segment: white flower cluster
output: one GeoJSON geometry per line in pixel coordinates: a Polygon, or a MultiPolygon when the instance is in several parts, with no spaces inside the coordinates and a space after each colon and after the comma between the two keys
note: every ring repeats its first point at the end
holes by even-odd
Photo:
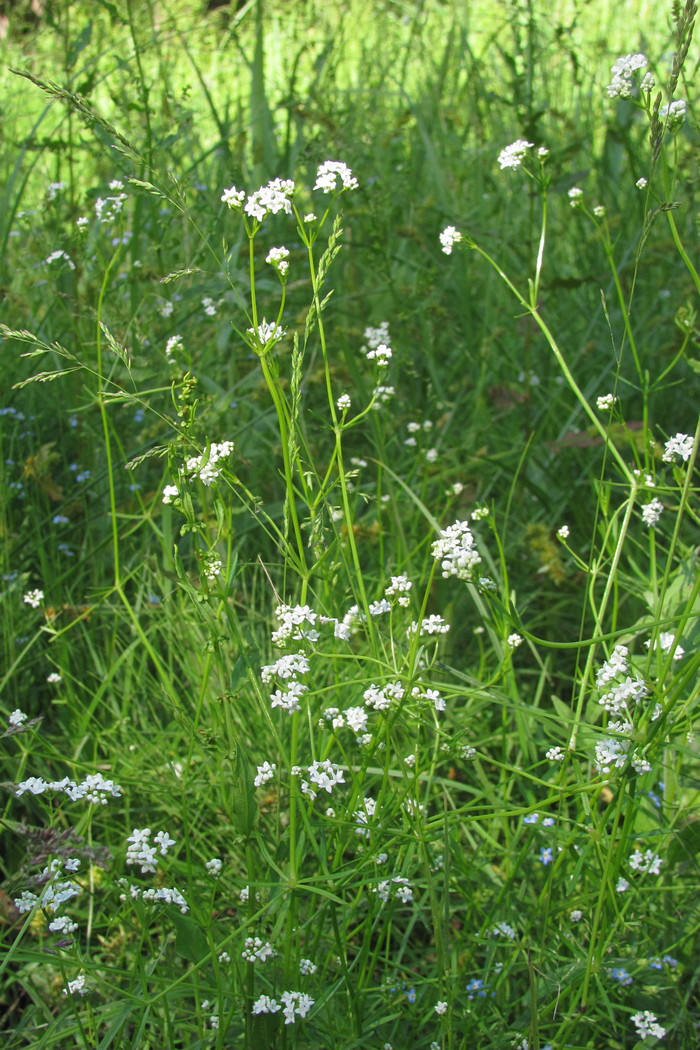
{"type": "Polygon", "coordinates": [[[274,691],[270,696],[271,704],[272,708],[279,707],[291,714],[300,710],[300,699],[304,693],[308,691],[308,686],[304,683],[293,680],[292,679],[284,690],[279,689],[274,691]]]}
{"type": "Polygon", "coordinates": [[[98,221],[103,222],[113,222],[122,211],[124,203],[127,199],[126,193],[120,193],[115,196],[108,196],[105,198],[98,198],[95,202],[95,214],[98,221]]]}
{"type": "Polygon", "coordinates": [[[332,707],[325,710],[323,717],[326,722],[330,722],[334,729],[342,728],[346,726],[352,730],[359,737],[361,743],[366,742],[364,736],[367,730],[368,713],[364,708],[360,706],[351,707],[341,712],[338,708],[332,707]]]}
{"type": "MultiPolygon", "coordinates": [[[[605,738],[595,744],[595,755],[594,762],[598,772],[606,774],[614,768],[623,768],[629,752],[630,744],[629,740],[614,738],[605,738]]],[[[620,724],[619,731],[629,730],[632,726],[620,724]]],[[[611,729],[616,724],[611,724],[611,729]]]]}
{"type": "Polygon", "coordinates": [[[44,598],[44,592],[40,589],[35,589],[24,594],[23,601],[34,608],[38,608],[44,598]]]}
{"type": "Polygon", "coordinates": [[[299,973],[305,976],[312,975],[317,972],[317,966],[312,960],[303,958],[299,960],[299,973]]]}
{"type": "Polygon", "coordinates": [[[258,339],[261,348],[268,348],[268,344],[279,341],[286,333],[282,327],[271,322],[267,322],[264,317],[257,328],[250,328],[246,331],[258,339]]]}
{"type": "Polygon", "coordinates": [[[290,197],[294,194],[295,185],[293,180],[284,180],[276,178],[256,191],[247,198],[244,208],[246,214],[259,221],[263,221],[268,214],[276,214],[281,211],[291,215],[292,209],[290,197]]]}
{"type": "Polygon", "coordinates": [[[31,777],[17,785],[14,794],[18,797],[27,792],[37,796],[48,791],[66,794],[71,801],[76,801],[84,799],[94,804],[107,804],[108,797],[121,797],[121,787],[112,780],[98,773],[89,775],[81,782],[77,783],[66,777],[59,781],[46,781],[40,777],[31,777]]]}
{"type": "Polygon", "coordinates": [[[252,1006],[252,1014],[275,1013],[282,1009],[286,1025],[295,1023],[297,1017],[304,1018],[314,1004],[315,1000],[305,993],[294,991],[283,991],[280,997],[281,1003],[266,995],[261,995],[252,1006]]]}
{"type": "Polygon", "coordinates": [[[67,916],[58,916],[49,923],[48,927],[51,932],[58,933],[63,937],[68,936],[75,932],[78,928],[78,923],[72,920],[67,916]]]}
{"type": "Polygon", "coordinates": [[[373,392],[374,403],[372,408],[377,409],[383,404],[392,399],[395,395],[395,388],[390,385],[377,385],[373,392]]]}
{"type": "Polygon", "coordinates": [[[182,336],[176,334],[170,337],[167,341],[164,353],[167,361],[170,363],[174,363],[175,352],[182,352],[184,348],[184,342],[182,336]]]}
{"type": "Polygon", "coordinates": [[[532,148],[534,144],[523,139],[519,139],[502,149],[498,157],[498,161],[499,165],[502,170],[508,168],[516,169],[520,167],[526,155],[528,150],[532,148]]]}
{"type": "Polygon", "coordinates": [[[341,162],[327,161],[319,166],[315,183],[313,189],[322,191],[326,193],[342,192],[346,190],[354,190],[358,188],[358,182],[347,165],[341,162]]]}
{"type": "Polygon", "coordinates": [[[444,578],[454,576],[464,580],[471,580],[476,566],[481,562],[481,558],[474,546],[474,540],[469,525],[466,521],[458,521],[440,532],[440,538],[432,544],[431,552],[433,557],[441,562],[442,574],[444,578]]]}
{"type": "Polygon", "coordinates": [[[641,517],[644,524],[649,528],[654,527],[658,524],[662,513],[664,509],[664,505],[658,498],[654,497],[648,504],[643,504],[641,508],[641,517]]]}
{"type": "Polygon", "coordinates": [[[414,686],[411,692],[412,698],[420,700],[427,700],[432,702],[437,713],[443,712],[446,708],[446,704],[444,699],[438,690],[429,688],[424,690],[418,686],[414,686]]]}
{"type": "Polygon", "coordinates": [[[85,984],[86,979],[85,974],[80,974],[74,979],[68,981],[66,986],[62,991],[62,995],[72,995],[76,994],[83,995],[87,995],[89,991],[85,984]]]}
{"type": "Polygon", "coordinates": [[[228,440],[220,443],[211,443],[202,455],[191,457],[186,461],[185,470],[192,478],[198,477],[203,484],[208,486],[220,476],[220,469],[216,464],[222,459],[228,456],[233,451],[234,443],[228,440]]]}
{"type": "Polygon", "coordinates": [[[244,948],[241,953],[243,959],[251,963],[264,962],[268,959],[273,958],[278,954],[269,941],[264,942],[258,937],[249,937],[245,939],[244,948]]]}
{"type": "MultiPolygon", "coordinates": [[[[140,899],[147,902],[173,904],[180,908],[181,913],[185,914],[189,911],[189,907],[183,895],[177,888],[163,887],[143,889],[132,884],[128,884],[126,880],[120,880],[123,886],[128,886],[129,897],[134,900],[140,899]]],[[[126,893],[120,895],[120,900],[125,901],[126,893]]]]}
{"type": "Polygon", "coordinates": [[[670,128],[673,131],[678,130],[684,122],[687,110],[687,102],[684,100],[675,100],[670,103],[661,107],[659,112],[661,117],[666,117],[670,128]]]}
{"type": "Polygon", "coordinates": [[[682,433],[678,433],[665,443],[665,449],[661,459],[665,462],[672,462],[675,455],[678,455],[685,463],[689,460],[693,447],[693,437],[682,433]]]}
{"type": "Polygon", "coordinates": [[[600,412],[607,412],[612,409],[617,400],[617,397],[611,393],[598,396],[596,400],[596,406],[600,412]]]}
{"type": "Polygon", "coordinates": [[[75,270],[75,264],[67,253],[63,249],[58,249],[49,254],[45,260],[45,265],[50,265],[55,262],[61,260],[65,261],[66,265],[72,270],[75,270]]]}
{"type": "Polygon", "coordinates": [[[289,606],[281,603],[274,611],[276,617],[280,622],[280,626],[273,632],[271,637],[273,644],[279,646],[284,644],[289,640],[298,640],[305,639],[312,642],[318,641],[319,633],[315,628],[319,616],[307,605],[301,606],[289,606]],[[306,623],[310,627],[304,627],[306,623]]]}
{"type": "Polygon", "coordinates": [[[269,251],[265,261],[276,269],[281,278],[286,276],[288,272],[289,264],[288,260],[289,252],[287,248],[283,247],[274,247],[269,251]]]}
{"type": "Polygon", "coordinates": [[[384,903],[388,902],[391,898],[395,898],[403,903],[407,903],[413,899],[413,890],[408,879],[401,876],[396,876],[389,880],[384,880],[378,883],[372,890],[380,899],[384,903]]]}
{"type": "MultiPolygon", "coordinates": [[[[634,75],[637,71],[647,66],[648,62],[644,54],[638,53],[630,53],[618,58],[611,68],[612,78],[611,82],[606,89],[609,97],[614,98],[618,97],[627,98],[631,96],[634,75]]],[[[644,89],[651,89],[654,83],[645,79],[643,83],[644,89]]]]}
{"type": "Polygon", "coordinates": [[[391,611],[391,604],[384,598],[383,598],[369,604],[368,609],[370,615],[375,617],[387,613],[391,611]]]}
{"type": "Polygon", "coordinates": [[[366,838],[370,838],[370,830],[368,826],[370,817],[374,816],[376,809],[376,801],[370,797],[363,798],[363,807],[356,810],[353,815],[355,822],[358,826],[356,828],[356,834],[366,838]]]}
{"type": "Polygon", "coordinates": [[[302,651],[294,654],[285,654],[272,664],[268,665],[264,665],[261,669],[261,677],[263,682],[268,683],[275,677],[286,679],[292,678],[299,674],[303,674],[308,673],[310,667],[308,659],[302,651]]]}
{"type": "MultiPolygon", "coordinates": [[[[653,645],[653,651],[660,650],[665,653],[669,652],[673,649],[675,642],[675,635],[671,632],[661,632],[653,645]]],[[[675,649],[673,659],[678,660],[684,656],[685,651],[679,644],[675,649]]],[[[647,640],[645,644],[648,649],[652,646],[651,640],[647,640]]]]}
{"type": "Polygon", "coordinates": [[[376,360],[378,367],[386,367],[392,356],[392,351],[390,347],[383,343],[381,343],[375,347],[367,350],[366,356],[368,360],[376,360]]]}
{"type": "Polygon", "coordinates": [[[514,940],[516,937],[516,930],[506,922],[503,921],[496,924],[491,931],[492,935],[497,936],[502,936],[510,940],[514,940]]]}
{"type": "Polygon", "coordinates": [[[634,870],[644,874],[649,873],[655,875],[660,874],[660,867],[663,862],[662,858],[650,850],[643,851],[636,849],[629,859],[629,866],[634,870]]]}
{"type": "Polygon", "coordinates": [[[450,629],[450,625],[439,615],[433,614],[422,620],[420,624],[413,622],[408,630],[409,635],[419,633],[420,636],[438,634],[444,634],[448,633],[450,629]]]}
{"type": "Polygon", "coordinates": [[[254,780],[254,786],[257,787],[261,786],[273,779],[276,772],[276,764],[266,761],[261,765],[257,767],[257,774],[254,780]]]}
{"type": "Polygon", "coordinates": [[[393,699],[399,701],[405,696],[405,691],[400,682],[397,681],[392,683],[388,683],[382,687],[372,684],[363,694],[363,698],[366,706],[381,711],[388,709],[393,699]]]}
{"type": "Polygon", "coordinates": [[[392,576],[390,584],[385,589],[385,597],[388,599],[395,598],[398,604],[403,607],[408,607],[410,603],[409,594],[412,587],[412,582],[403,574],[398,576],[392,576]]]}
{"type": "Polygon", "coordinates": [[[450,225],[443,229],[439,236],[442,252],[447,255],[451,254],[456,244],[462,242],[462,234],[458,229],[450,225]]]}
{"type": "Polygon", "coordinates": [[[637,675],[633,677],[627,675],[623,681],[617,683],[607,692],[599,698],[599,704],[608,712],[617,715],[630,713],[630,703],[636,704],[647,695],[648,689],[642,678],[637,675]]]}
{"type": "Polygon", "coordinates": [[[162,856],[166,856],[171,846],[175,844],[175,840],[170,838],[167,832],[160,831],[154,837],[154,845],[150,844],[150,837],[152,833],[150,828],[134,829],[132,833],[127,839],[128,845],[126,855],[126,865],[140,865],[141,873],[155,873],[157,869],[157,852],[162,856]]]}
{"type": "MultiPolygon", "coordinates": [[[[28,891],[24,891],[20,897],[14,900],[15,907],[22,915],[38,906],[45,910],[55,913],[67,901],[78,895],[81,891],[81,887],[77,883],[62,878],[64,862],[59,858],[55,858],[43,870],[36,880],[42,887],[39,894],[28,891]]],[[[65,865],[67,870],[75,870],[78,861],[67,861],[65,865]]]]}
{"type": "Polygon", "coordinates": [[[637,1031],[637,1035],[639,1039],[643,1040],[649,1035],[660,1039],[664,1037],[666,1033],[666,1029],[657,1023],[656,1015],[652,1011],[644,1010],[636,1013],[632,1015],[631,1019],[637,1031]]]}
{"type": "Polygon", "coordinates": [[[301,791],[313,800],[318,793],[311,784],[315,785],[320,790],[324,790],[330,794],[336,785],[344,783],[344,775],[342,769],[328,760],[315,761],[307,769],[309,780],[301,779],[301,791]]]}
{"type": "Polygon", "coordinates": [[[367,357],[372,350],[376,350],[382,344],[387,344],[390,342],[389,325],[388,321],[382,321],[377,327],[367,326],[364,331],[363,336],[365,343],[360,348],[361,353],[367,357]]]}

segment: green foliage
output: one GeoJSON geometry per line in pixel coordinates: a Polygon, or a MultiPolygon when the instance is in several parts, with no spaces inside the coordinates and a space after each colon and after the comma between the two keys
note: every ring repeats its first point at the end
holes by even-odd
{"type": "Polygon", "coordinates": [[[498,4],[251,2],[206,14],[183,2],[80,1],[49,4],[38,26],[10,22],[3,38],[0,257],[5,385],[0,421],[3,791],[2,926],[3,1046],[21,1048],[243,1047],[248,1050],[588,1048],[696,1050],[698,1022],[698,757],[697,372],[696,165],[694,2],[640,14],[637,3],[503,1],[498,4]],[[621,73],[631,91],[606,92],[615,59],[639,48],[649,65],[621,73]],[[316,184],[328,159],[341,164],[333,188],[316,184]],[[249,198],[275,178],[277,182],[256,215],[249,198]],[[512,171],[498,153],[523,139],[512,171]]]}

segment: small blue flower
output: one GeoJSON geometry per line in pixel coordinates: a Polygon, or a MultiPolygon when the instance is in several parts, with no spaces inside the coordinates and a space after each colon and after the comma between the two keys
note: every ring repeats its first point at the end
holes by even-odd
{"type": "Polygon", "coordinates": [[[466,991],[469,993],[476,993],[474,994],[469,994],[468,999],[473,1001],[475,994],[480,997],[486,997],[486,990],[482,979],[471,979],[466,986],[466,991]]]}
{"type": "Polygon", "coordinates": [[[552,847],[541,847],[540,852],[539,858],[540,862],[544,865],[550,864],[553,859],[553,852],[552,847]]]}
{"type": "Polygon", "coordinates": [[[407,990],[406,995],[408,1002],[412,1003],[416,1001],[416,991],[414,987],[412,987],[407,990]]]}
{"type": "Polygon", "coordinates": [[[612,968],[609,972],[611,977],[623,985],[627,986],[633,984],[633,977],[623,968],[612,968]]]}
{"type": "Polygon", "coordinates": [[[523,823],[531,825],[537,824],[540,815],[536,812],[523,816],[523,823]]]}
{"type": "Polygon", "coordinates": [[[545,827],[553,826],[555,823],[555,819],[552,817],[547,817],[543,819],[542,824],[545,827]]]}

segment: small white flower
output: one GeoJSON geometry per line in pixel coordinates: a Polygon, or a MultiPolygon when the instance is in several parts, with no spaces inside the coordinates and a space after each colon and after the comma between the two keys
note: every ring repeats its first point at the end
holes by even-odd
{"type": "Polygon", "coordinates": [[[10,715],[8,719],[8,726],[15,727],[20,726],[27,720],[28,716],[19,709],[15,709],[10,715]]]}
{"type": "Polygon", "coordinates": [[[264,962],[271,958],[276,957],[277,953],[270,942],[264,942],[258,937],[247,937],[244,943],[244,948],[241,953],[243,959],[251,963],[264,962]]]}
{"type": "Polygon", "coordinates": [[[659,113],[660,117],[667,117],[670,129],[674,131],[681,127],[685,119],[687,108],[687,102],[684,100],[675,100],[670,103],[661,107],[659,113]]]}
{"type": "Polygon", "coordinates": [[[258,787],[261,786],[274,778],[276,771],[276,764],[265,761],[262,765],[257,766],[257,774],[254,780],[254,786],[258,787]]]}
{"type": "Polygon", "coordinates": [[[564,524],[558,529],[556,534],[559,539],[563,541],[569,538],[570,534],[570,529],[568,525],[564,524]]]}
{"type": "Polygon", "coordinates": [[[256,337],[263,348],[267,348],[268,344],[279,341],[286,333],[281,326],[277,326],[273,323],[269,323],[263,318],[257,329],[251,328],[247,329],[248,333],[256,337]]]}
{"type": "Polygon", "coordinates": [[[596,404],[599,411],[603,412],[606,411],[610,411],[613,407],[617,400],[616,396],[611,393],[597,397],[596,404]]]}
{"type": "Polygon", "coordinates": [[[655,497],[651,502],[642,506],[641,511],[641,516],[644,523],[649,527],[653,527],[657,525],[659,521],[664,508],[663,504],[655,497]]]}
{"type": "Polygon", "coordinates": [[[644,1010],[632,1015],[631,1019],[637,1031],[637,1035],[640,1039],[644,1039],[649,1035],[660,1039],[664,1037],[667,1030],[657,1023],[656,1015],[650,1011],[644,1010]]]}
{"type": "Polygon", "coordinates": [[[638,189],[642,190],[646,188],[648,184],[648,180],[644,177],[640,177],[635,184],[638,189]]]}
{"type": "Polygon", "coordinates": [[[660,868],[663,860],[659,855],[650,850],[643,851],[636,849],[629,859],[629,864],[632,869],[644,873],[648,873],[656,875],[660,874],[660,868]]]}
{"type": "Polygon", "coordinates": [[[345,412],[349,410],[351,406],[351,399],[349,395],[345,393],[339,396],[336,403],[338,410],[342,412],[345,412]]]}
{"type": "Polygon", "coordinates": [[[446,226],[440,234],[439,237],[443,253],[449,255],[452,253],[454,246],[462,241],[462,233],[453,226],[446,226]]]}
{"type": "Polygon", "coordinates": [[[583,911],[575,909],[570,912],[569,917],[570,921],[575,923],[580,921],[583,916],[583,911]]]}
{"type": "Polygon", "coordinates": [[[432,544],[431,551],[433,558],[440,561],[443,577],[448,578],[452,576],[465,580],[472,580],[475,567],[481,562],[481,558],[474,546],[474,540],[467,521],[458,521],[445,529],[441,530],[439,539],[432,544]]]}
{"type": "Polygon", "coordinates": [[[572,187],[568,192],[571,207],[578,207],[582,202],[583,190],[578,187],[572,187]]]}
{"type": "Polygon", "coordinates": [[[434,1007],[435,1012],[439,1015],[444,1015],[447,1011],[448,1007],[448,1003],[445,1001],[438,1001],[434,1007]]]}
{"type": "MultiPolygon", "coordinates": [[[[664,652],[670,652],[674,645],[675,641],[675,635],[671,632],[661,632],[653,647],[654,650],[660,649],[664,652]]],[[[684,649],[678,645],[675,649],[673,659],[678,660],[682,658],[685,653],[684,649]]],[[[651,641],[647,640],[645,644],[648,649],[651,645],[651,641]]]]}
{"type": "Polygon", "coordinates": [[[498,158],[498,162],[501,169],[509,168],[516,169],[520,167],[528,151],[534,144],[523,139],[519,139],[503,149],[499,154],[498,158]]]}
{"type": "Polygon", "coordinates": [[[225,189],[220,199],[231,208],[234,209],[240,208],[245,198],[245,191],[238,191],[234,185],[229,188],[225,189]]]}
{"type": "Polygon", "coordinates": [[[62,681],[62,677],[59,673],[55,672],[51,672],[47,677],[47,682],[51,684],[57,684],[62,681]]]}
{"type": "Polygon", "coordinates": [[[378,367],[386,367],[392,356],[392,351],[390,347],[384,343],[380,343],[378,346],[367,350],[366,354],[367,360],[376,360],[378,367]]]}
{"type": "Polygon", "coordinates": [[[611,68],[612,80],[606,89],[609,97],[614,98],[618,97],[625,98],[630,97],[632,90],[632,79],[635,73],[647,65],[647,58],[642,53],[629,53],[618,59],[611,68]]]}
{"type": "Polygon", "coordinates": [[[212,875],[217,878],[220,874],[223,866],[223,861],[219,858],[212,858],[205,863],[205,869],[212,875]]]}
{"type": "Polygon", "coordinates": [[[565,756],[563,748],[559,746],[555,746],[546,751],[546,758],[551,761],[558,762],[562,762],[565,756]]]}
{"type": "Polygon", "coordinates": [[[606,215],[606,211],[604,206],[600,205],[593,206],[593,213],[595,217],[601,218],[606,215]]]}
{"type": "Polygon", "coordinates": [[[282,180],[277,178],[256,191],[247,198],[244,208],[246,214],[260,222],[269,214],[276,214],[282,210],[287,214],[292,214],[292,207],[290,197],[294,194],[295,183],[291,180],[282,180]]]}
{"type": "Polygon", "coordinates": [[[317,970],[317,966],[312,960],[303,958],[299,962],[299,970],[302,975],[313,975],[317,970]]]}
{"type": "Polygon", "coordinates": [[[40,589],[35,589],[26,593],[23,597],[23,601],[34,608],[38,608],[43,600],[44,598],[44,592],[40,589]]]}
{"type": "Polygon", "coordinates": [[[513,633],[508,636],[507,640],[507,644],[510,649],[514,649],[518,647],[522,644],[523,640],[522,636],[516,633],[513,633]]]}
{"type": "Polygon", "coordinates": [[[681,456],[682,461],[687,462],[691,455],[693,447],[693,440],[692,436],[686,434],[678,433],[665,443],[665,450],[662,457],[663,462],[671,462],[675,455],[681,456]]]}
{"type": "Polygon", "coordinates": [[[72,995],[76,994],[83,995],[87,995],[89,990],[85,985],[86,978],[84,974],[80,974],[73,980],[69,980],[66,986],[63,990],[63,995],[72,995]]]}
{"type": "Polygon", "coordinates": [[[342,192],[346,190],[354,190],[358,188],[358,182],[347,165],[341,162],[327,161],[319,166],[313,190],[320,190],[326,193],[342,192]]]}
{"type": "Polygon", "coordinates": [[[164,504],[171,504],[175,498],[179,497],[179,491],[176,485],[166,485],[163,490],[162,500],[164,504]]]}
{"type": "Polygon", "coordinates": [[[288,260],[289,252],[287,248],[283,247],[275,247],[270,250],[266,258],[266,262],[271,265],[277,270],[281,277],[286,277],[289,266],[288,260]]]}

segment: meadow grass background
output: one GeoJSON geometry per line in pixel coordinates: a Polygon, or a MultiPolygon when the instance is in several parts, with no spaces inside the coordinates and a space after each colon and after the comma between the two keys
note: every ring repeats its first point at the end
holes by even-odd
{"type": "Polygon", "coordinates": [[[50,4],[38,26],[12,20],[0,45],[1,543],[3,766],[1,1032],[7,1048],[212,1047],[413,1050],[420,1048],[696,1048],[698,1040],[697,610],[698,145],[692,5],[580,3],[263,3],[205,15],[193,4],[88,0],[50,4]],[[253,227],[220,199],[231,185],[250,193],[275,178],[295,180],[296,218],[281,211],[253,227]],[[444,578],[432,546],[454,521],[468,522],[481,560],[467,579],[444,578]],[[630,99],[608,97],[613,61],[635,51],[646,55],[657,86],[630,99]],[[333,196],[311,188],[326,160],[349,164],[359,188],[333,196]],[[299,711],[270,704],[289,684],[282,655],[298,653],[299,711]],[[499,151],[519,138],[534,144],[522,168],[499,168],[499,151]],[[285,279],[264,259],[278,245],[290,251],[285,279]],[[685,121],[674,125],[657,107],[686,99],[685,121]],[[365,356],[381,340],[394,351],[385,369],[365,356]],[[463,237],[447,257],[438,236],[449,225],[463,237]],[[258,338],[262,318],[285,329],[279,341],[258,338]],[[270,637],[292,619],[298,637],[270,637]]]}

